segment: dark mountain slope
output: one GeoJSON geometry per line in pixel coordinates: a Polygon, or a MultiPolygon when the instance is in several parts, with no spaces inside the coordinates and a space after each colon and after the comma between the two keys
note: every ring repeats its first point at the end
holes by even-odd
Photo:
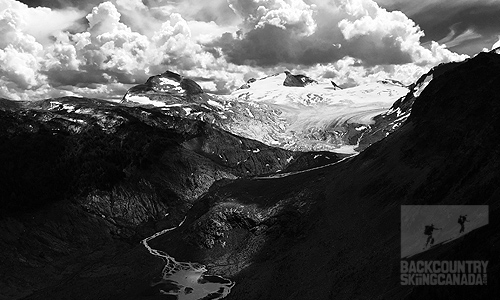
{"type": "Polygon", "coordinates": [[[137,108],[128,108],[98,100],[91,106],[91,100],[75,99],[60,99],[28,104],[30,108],[20,111],[1,111],[1,152],[3,165],[2,172],[2,190],[4,195],[10,195],[4,204],[19,206],[19,210],[36,209],[30,202],[23,206],[23,201],[38,201],[43,204],[50,198],[54,201],[88,192],[93,189],[110,190],[117,184],[136,180],[140,177],[155,181],[160,177],[173,193],[184,200],[191,201],[205,191],[217,179],[274,172],[285,167],[294,152],[269,147],[255,141],[244,139],[214,128],[203,122],[164,115],[160,110],[137,108]]]}
{"type": "Polygon", "coordinates": [[[190,259],[206,263],[211,270],[234,279],[237,283],[227,299],[437,299],[441,298],[494,299],[498,294],[499,281],[500,147],[498,141],[500,125],[500,55],[484,52],[431,81],[415,102],[410,116],[401,128],[355,157],[333,165],[302,172],[291,164],[292,174],[275,173],[278,168],[286,168],[292,153],[233,136],[202,122],[166,116],[161,110],[118,105],[98,100],[67,98],[19,104],[3,103],[0,112],[1,182],[3,211],[0,221],[0,268],[7,271],[0,276],[0,290],[2,298],[51,299],[163,299],[150,285],[161,272],[163,262],[149,255],[137,241],[155,231],[177,224],[190,207],[186,223],[178,229],[149,243],[164,250],[179,260],[190,259]],[[420,254],[422,259],[444,259],[489,260],[488,287],[413,287],[399,285],[400,241],[400,208],[401,204],[489,204],[490,224],[448,244],[420,254]],[[70,186],[57,186],[58,181],[70,186]]]}
{"type": "Polygon", "coordinates": [[[196,259],[209,264],[217,273],[232,277],[237,283],[227,299],[415,299],[426,298],[485,299],[497,296],[500,279],[498,255],[500,248],[499,222],[500,214],[500,146],[498,142],[500,126],[500,56],[493,53],[482,53],[432,81],[416,100],[410,118],[400,129],[383,140],[373,145],[357,156],[336,165],[277,179],[259,179],[240,181],[218,188],[214,187],[211,192],[195,204],[186,223],[180,230],[157,240],[156,244],[177,258],[196,259]],[[488,287],[457,287],[401,286],[399,282],[400,246],[400,205],[457,204],[488,204],[490,213],[490,224],[446,246],[423,254],[427,259],[444,259],[489,260],[488,287]],[[248,210],[258,210],[260,218],[247,218],[248,210]]]}
{"type": "MultiPolygon", "coordinates": [[[[89,299],[95,299],[99,295],[120,293],[111,285],[121,286],[122,292],[144,286],[149,287],[149,279],[161,270],[161,261],[153,258],[138,241],[161,229],[177,224],[198,197],[207,191],[213,183],[220,180],[220,185],[233,179],[277,172],[295,161],[317,163],[313,158],[316,154],[294,152],[267,146],[259,142],[239,137],[200,121],[179,118],[167,115],[158,109],[126,106],[101,100],[66,97],[33,102],[16,102],[4,100],[0,103],[0,232],[0,269],[11,271],[0,274],[0,298],[13,299],[38,291],[43,299],[48,296],[40,290],[51,287],[63,292],[63,298],[72,293],[82,296],[82,290],[92,290],[95,294],[88,292],[89,299]],[[77,287],[67,282],[74,278],[82,278],[77,287]],[[102,285],[103,277],[111,286],[102,285]]],[[[329,156],[332,161],[339,159],[334,155],[329,156]]]]}
{"type": "Polygon", "coordinates": [[[396,101],[389,110],[373,118],[374,123],[359,137],[359,145],[358,150],[363,150],[375,142],[380,140],[397,130],[405,123],[411,112],[413,104],[418,96],[419,97],[430,81],[440,76],[453,69],[464,62],[451,62],[441,64],[433,68],[427,73],[423,75],[413,84],[409,88],[410,91],[407,94],[396,101]]]}

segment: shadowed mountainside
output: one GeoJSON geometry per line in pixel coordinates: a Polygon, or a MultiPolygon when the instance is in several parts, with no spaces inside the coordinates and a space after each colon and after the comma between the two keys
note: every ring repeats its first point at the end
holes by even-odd
{"type": "Polygon", "coordinates": [[[195,203],[182,227],[155,241],[156,245],[179,259],[191,259],[208,264],[215,272],[233,278],[237,283],[227,299],[413,299],[446,297],[460,299],[483,299],[498,295],[500,281],[499,249],[500,146],[498,142],[500,124],[500,56],[493,53],[482,53],[433,80],[415,101],[409,120],[397,131],[355,157],[334,165],[281,178],[239,180],[223,187],[213,187],[209,193],[195,203]],[[437,247],[418,256],[423,259],[458,260],[489,260],[487,286],[467,287],[400,286],[399,281],[400,245],[400,205],[448,205],[489,204],[490,224],[442,247],[437,247]],[[248,211],[258,211],[260,218],[248,217],[248,211]]]}
{"type": "MultiPolygon", "coordinates": [[[[433,78],[414,101],[410,115],[399,129],[354,157],[312,169],[299,171],[288,160],[293,153],[228,134],[201,122],[166,116],[161,110],[101,103],[89,110],[75,98],[29,104],[32,108],[1,110],[3,159],[2,189],[8,190],[10,197],[22,197],[35,187],[49,193],[54,188],[65,192],[59,201],[50,201],[33,212],[21,212],[16,203],[0,222],[1,269],[11,271],[0,279],[3,298],[50,299],[164,299],[157,287],[150,286],[161,272],[162,262],[148,255],[142,246],[133,244],[138,238],[178,223],[186,211],[186,221],[181,227],[151,241],[152,247],[164,250],[178,260],[192,260],[203,263],[214,273],[228,277],[237,282],[227,299],[428,299],[446,298],[490,299],[499,294],[500,270],[498,255],[500,248],[500,171],[500,55],[493,53],[483,53],[433,78]],[[415,259],[466,260],[489,260],[487,286],[441,287],[400,285],[400,205],[459,205],[475,204],[489,205],[489,224],[449,243],[416,255],[415,259]],[[46,176],[72,182],[88,173],[87,183],[74,190],[61,188],[43,177],[52,164],[60,168],[46,176]],[[28,185],[26,190],[15,194],[8,178],[13,175],[28,185]],[[84,162],[75,167],[70,152],[92,164],[82,173],[84,162]],[[198,183],[188,182],[190,172],[201,178],[198,183]],[[293,173],[274,172],[288,166],[293,173]],[[238,167],[250,156],[257,160],[238,167]],[[26,172],[15,171],[16,165],[27,167],[26,172]],[[31,141],[35,147],[24,146],[21,141],[31,141]],[[182,196],[191,202],[174,202],[182,196]],[[117,154],[124,157],[113,163],[117,154]],[[195,189],[204,182],[204,189],[195,189]]],[[[312,153],[313,158],[296,159],[299,168],[328,153],[312,153]]]]}
{"type": "Polygon", "coordinates": [[[457,66],[464,62],[451,62],[449,63],[441,64],[433,68],[427,73],[423,75],[413,84],[409,87],[409,91],[405,96],[398,99],[388,111],[378,115],[373,118],[373,124],[369,125],[368,127],[359,138],[359,146],[357,150],[361,151],[370,145],[384,138],[402,126],[410,115],[413,104],[433,78],[436,78],[455,68],[457,66]]]}
{"type": "MultiPolygon", "coordinates": [[[[340,159],[336,154],[324,153],[314,160],[317,153],[300,153],[267,146],[259,142],[239,137],[200,121],[179,118],[167,115],[155,108],[130,107],[101,100],[66,97],[33,102],[16,102],[4,100],[0,103],[0,189],[2,209],[0,213],[0,258],[2,270],[12,270],[0,277],[0,294],[7,299],[16,298],[46,287],[63,284],[68,278],[83,276],[85,284],[93,284],[101,276],[113,277],[118,274],[128,282],[144,283],[145,276],[134,274],[127,277],[130,269],[137,268],[140,274],[150,274],[151,270],[158,270],[158,262],[137,244],[139,240],[161,229],[177,224],[195,200],[204,193],[217,181],[222,185],[233,179],[277,172],[296,162],[305,168],[340,159]],[[125,257],[131,255],[127,251],[138,253],[138,259],[126,261],[115,258],[119,252],[125,257]],[[112,264],[111,270],[100,270],[106,264],[112,264]]],[[[84,289],[99,291],[93,287],[84,289]]]]}

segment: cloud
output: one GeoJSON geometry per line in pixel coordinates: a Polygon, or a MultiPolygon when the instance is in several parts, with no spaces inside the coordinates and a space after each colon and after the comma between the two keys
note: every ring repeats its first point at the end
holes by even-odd
{"type": "Polygon", "coordinates": [[[251,64],[259,66],[270,66],[278,64],[300,64],[311,65],[333,62],[346,56],[350,56],[359,59],[361,64],[368,66],[414,63],[421,65],[434,64],[465,58],[448,50],[443,46],[433,43],[425,48],[420,41],[425,34],[414,22],[401,12],[397,11],[390,12],[380,7],[373,0],[337,0],[333,6],[329,1],[318,0],[309,6],[300,0],[294,1],[294,7],[301,8],[307,17],[298,17],[294,9],[285,9],[268,4],[274,1],[256,1],[230,1],[230,5],[243,20],[242,31],[238,34],[225,34],[216,42],[211,45],[215,48],[219,47],[233,64],[251,64]],[[288,28],[294,26],[302,29],[297,32],[288,28]],[[268,21],[276,19],[267,16],[282,16],[273,21],[268,21]]]}
{"type": "Polygon", "coordinates": [[[82,11],[88,11],[102,2],[102,0],[88,0],[84,1],[80,0],[18,0],[18,2],[21,2],[29,6],[34,8],[39,7],[44,7],[49,8],[55,10],[61,10],[70,8],[73,9],[78,9],[82,11]]]}
{"type": "Polygon", "coordinates": [[[229,6],[227,0],[213,0],[209,1],[189,0],[145,0],[145,2],[150,9],[158,16],[160,15],[167,16],[173,13],[179,13],[188,21],[197,21],[209,23],[214,22],[222,26],[230,26],[234,25],[240,21],[240,19],[229,6]]]}
{"type": "Polygon", "coordinates": [[[315,13],[315,5],[309,5],[300,0],[228,0],[229,6],[236,14],[242,18],[245,30],[259,29],[270,25],[287,31],[294,35],[304,36],[308,36],[314,33],[316,29],[316,23],[313,17],[315,13]]]}
{"type": "Polygon", "coordinates": [[[40,58],[43,53],[43,46],[37,42],[33,36],[24,33],[18,28],[24,25],[23,19],[18,13],[7,8],[0,12],[0,76],[9,78],[8,86],[13,86],[25,89],[40,87],[45,81],[45,77],[38,73],[41,67],[40,58]]]}
{"type": "Polygon", "coordinates": [[[18,23],[16,23],[16,28],[24,33],[33,36],[39,43],[46,44],[50,43],[49,35],[72,26],[80,18],[84,16],[84,12],[71,8],[59,10],[52,10],[46,7],[40,7],[32,8],[20,2],[12,0],[0,0],[0,12],[13,13],[17,14],[19,16],[18,23]]]}
{"type": "Polygon", "coordinates": [[[414,16],[415,14],[434,9],[437,7],[441,7],[445,8],[449,10],[466,6],[471,7],[494,5],[498,4],[498,0],[422,0],[418,1],[408,0],[375,0],[378,4],[391,10],[399,10],[403,11],[406,15],[410,16],[414,16]]]}
{"type": "Polygon", "coordinates": [[[472,29],[467,29],[467,30],[460,33],[457,32],[454,28],[452,25],[450,33],[444,38],[441,40],[437,42],[441,44],[446,44],[446,46],[451,48],[457,46],[462,45],[464,42],[477,40],[482,38],[482,35],[477,33],[472,29]]]}
{"type": "MultiPolygon", "coordinates": [[[[161,73],[168,69],[172,69],[182,73],[190,69],[228,70],[227,63],[224,59],[204,50],[199,42],[214,36],[200,29],[203,22],[193,21],[198,34],[193,38],[189,24],[179,13],[171,13],[166,20],[161,15],[159,19],[152,17],[153,13],[139,0],[118,0],[114,2],[104,2],[94,7],[85,17],[87,25],[83,32],[72,32],[65,30],[67,24],[59,24],[59,29],[45,32],[52,43],[46,44],[28,32],[33,25],[30,18],[34,13],[25,13],[34,9],[13,0],[0,0],[5,4],[0,12],[0,79],[5,84],[0,96],[19,99],[23,97],[38,98],[48,95],[48,88],[61,89],[62,94],[82,92],[86,95],[95,95],[90,90],[95,89],[102,95],[105,85],[116,85],[110,92],[126,90],[115,87],[119,85],[143,82],[151,75],[161,73]],[[135,26],[136,30],[124,23],[120,7],[126,7],[124,13],[136,12],[136,19],[141,16],[150,18],[148,22],[154,26],[135,26]]],[[[53,11],[47,8],[37,8],[49,15],[58,15],[60,11],[53,11]]],[[[122,95],[110,94],[104,98],[120,97],[122,95]]],[[[213,22],[208,24],[207,29],[215,27],[213,22]]],[[[131,18],[127,18],[127,22],[136,22],[131,18]]],[[[215,86],[222,86],[219,79],[215,86]]],[[[241,68],[231,68],[236,72],[241,68]]]]}
{"type": "Polygon", "coordinates": [[[401,12],[397,11],[390,12],[380,7],[371,0],[339,0],[340,6],[347,13],[347,17],[339,22],[339,27],[347,41],[353,41],[356,49],[360,49],[360,46],[366,46],[361,48],[363,52],[355,51],[356,57],[362,59],[370,65],[381,64],[400,64],[412,62],[421,65],[434,65],[441,62],[464,59],[466,56],[461,56],[448,50],[434,41],[429,50],[420,44],[420,40],[425,34],[414,22],[401,12]]]}
{"type": "Polygon", "coordinates": [[[329,28],[337,25],[332,22],[331,16],[326,13],[331,9],[327,5],[324,10],[318,9],[316,4],[307,5],[301,0],[287,1],[228,1],[235,12],[242,20],[239,31],[235,33],[226,33],[221,38],[207,46],[220,49],[226,55],[229,62],[241,65],[270,66],[282,63],[311,65],[320,62],[328,62],[343,57],[335,41],[342,38],[340,32],[331,32],[329,28]]]}
{"type": "Polygon", "coordinates": [[[453,51],[472,55],[478,52],[484,47],[490,46],[491,39],[496,38],[500,24],[500,18],[497,17],[500,13],[500,2],[496,0],[461,0],[453,1],[449,0],[445,1],[427,0],[418,1],[402,0],[377,0],[378,3],[389,10],[400,10],[415,21],[425,31],[426,36],[422,38],[422,42],[437,41],[442,40],[450,34],[458,36],[468,32],[474,32],[481,38],[460,40],[455,44],[448,47],[453,51]]]}
{"type": "Polygon", "coordinates": [[[296,73],[306,73],[314,78],[318,78],[331,79],[337,84],[343,87],[350,87],[379,80],[389,79],[388,78],[397,80],[406,85],[414,83],[421,75],[429,70],[427,66],[419,66],[415,64],[391,65],[363,66],[361,60],[347,56],[333,63],[318,65],[310,67],[301,67],[291,70],[296,73]]]}
{"type": "MultiPolygon", "coordinates": [[[[41,1],[51,7],[31,7],[14,0],[0,0],[0,97],[20,99],[37,99],[49,96],[78,94],[92,97],[119,98],[130,85],[144,82],[149,76],[171,70],[197,79],[204,88],[214,93],[229,93],[251,77],[258,77],[284,69],[297,70],[315,77],[332,77],[340,84],[348,85],[388,77],[412,80],[435,64],[463,58],[437,42],[420,43],[425,33],[402,12],[385,10],[371,0],[322,0],[217,0],[206,2],[191,0],[131,0],[91,1],[84,5],[73,0],[41,1]]],[[[472,39],[470,34],[463,35],[458,26],[456,32],[446,43],[472,39]]]]}

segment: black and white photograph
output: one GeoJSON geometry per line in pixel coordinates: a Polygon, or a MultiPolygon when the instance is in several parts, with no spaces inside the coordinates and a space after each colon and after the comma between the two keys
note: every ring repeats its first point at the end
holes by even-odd
{"type": "Polygon", "coordinates": [[[299,300],[500,299],[500,0],[46,0],[0,0],[0,300],[299,300]]]}

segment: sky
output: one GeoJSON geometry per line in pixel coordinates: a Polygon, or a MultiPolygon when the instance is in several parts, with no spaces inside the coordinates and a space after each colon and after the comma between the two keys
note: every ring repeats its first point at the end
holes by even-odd
{"type": "Polygon", "coordinates": [[[218,0],[205,1],[193,0],[113,0],[109,1],[47,0],[22,1],[0,0],[0,97],[16,100],[32,100],[71,95],[119,100],[132,85],[145,82],[148,77],[170,70],[194,79],[209,93],[227,94],[241,86],[246,80],[289,70],[318,79],[330,79],[342,86],[352,86],[390,77],[409,85],[436,64],[460,60],[500,45],[500,0],[218,0]]]}

